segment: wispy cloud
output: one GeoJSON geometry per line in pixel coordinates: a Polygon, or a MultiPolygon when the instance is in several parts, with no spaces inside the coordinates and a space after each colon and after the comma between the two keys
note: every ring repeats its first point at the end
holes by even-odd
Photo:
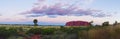
{"type": "Polygon", "coordinates": [[[60,3],[58,4],[63,4],[67,6],[72,6],[70,7],[75,6],[79,6],[80,7],[86,5],[92,4],[94,1],[95,0],[37,0],[39,1],[35,3],[35,6],[39,6],[40,7],[45,5],[49,6],[54,5],[60,3]]]}
{"type": "MultiPolygon", "coordinates": [[[[58,3],[56,3],[52,5],[46,4],[48,5],[40,4],[38,2],[37,6],[34,7],[30,10],[23,13],[21,13],[28,16],[26,17],[33,17],[46,16],[52,17],[63,16],[82,16],[89,15],[95,17],[104,17],[109,16],[103,13],[105,12],[102,12],[102,10],[88,9],[84,9],[79,6],[75,6],[74,3],[75,2],[70,2],[74,4],[68,4],[62,3],[63,1],[62,0],[58,0],[58,3]],[[61,1],[62,1],[62,2],[61,3],[61,1]]],[[[80,0],[81,3],[81,1],[85,2],[83,1],[88,2],[94,1],[92,0],[86,0],[82,1],[84,0],[80,0]]],[[[45,0],[38,0],[41,1],[47,1],[45,0]]]]}

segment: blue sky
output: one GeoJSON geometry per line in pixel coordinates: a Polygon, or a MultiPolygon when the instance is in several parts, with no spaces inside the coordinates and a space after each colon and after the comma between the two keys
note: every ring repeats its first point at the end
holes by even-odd
{"type": "Polygon", "coordinates": [[[95,24],[100,24],[105,21],[109,21],[111,24],[115,22],[113,21],[117,21],[120,22],[120,18],[119,17],[120,13],[119,9],[120,11],[120,0],[0,0],[0,19],[1,17],[0,22],[2,24],[32,24],[32,20],[34,19],[38,19],[39,23],[39,25],[64,25],[66,22],[71,21],[87,21],[89,22],[93,20],[95,24]]]}

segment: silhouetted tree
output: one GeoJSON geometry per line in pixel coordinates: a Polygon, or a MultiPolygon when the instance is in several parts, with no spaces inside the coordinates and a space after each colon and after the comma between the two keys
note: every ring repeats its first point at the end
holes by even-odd
{"type": "Polygon", "coordinates": [[[102,26],[109,26],[109,22],[108,21],[103,23],[102,22],[102,26]]]}
{"type": "Polygon", "coordinates": [[[118,22],[116,20],[114,24],[113,23],[114,26],[118,24],[118,22]]]}
{"type": "Polygon", "coordinates": [[[89,22],[91,27],[92,26],[94,25],[92,25],[93,21],[89,22]]]}
{"type": "Polygon", "coordinates": [[[34,26],[38,26],[37,22],[39,21],[36,19],[33,20],[34,26]]]}

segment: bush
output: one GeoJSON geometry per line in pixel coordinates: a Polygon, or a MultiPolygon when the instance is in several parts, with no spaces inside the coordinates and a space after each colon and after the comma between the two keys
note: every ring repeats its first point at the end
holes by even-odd
{"type": "Polygon", "coordinates": [[[28,30],[27,33],[28,34],[41,34],[41,28],[32,28],[28,30]]]}
{"type": "Polygon", "coordinates": [[[57,30],[54,28],[44,28],[46,29],[42,29],[41,34],[44,35],[50,35],[55,34],[53,33],[57,30]]]}
{"type": "Polygon", "coordinates": [[[0,38],[4,39],[8,38],[8,37],[13,35],[17,35],[17,29],[16,28],[12,28],[6,29],[6,27],[0,27],[0,38]]]}
{"type": "Polygon", "coordinates": [[[17,35],[17,28],[9,28],[7,31],[9,34],[10,35],[17,35]]]}

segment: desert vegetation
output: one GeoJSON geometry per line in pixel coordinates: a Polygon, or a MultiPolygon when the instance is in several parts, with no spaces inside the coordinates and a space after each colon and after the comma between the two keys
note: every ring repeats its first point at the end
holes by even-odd
{"type": "Polygon", "coordinates": [[[20,27],[16,26],[7,27],[5,26],[0,26],[0,39],[32,39],[36,38],[43,39],[120,39],[119,35],[120,37],[120,26],[98,26],[92,27],[94,26],[84,27],[67,27],[63,26],[49,27],[43,26],[45,27],[38,26],[32,27],[28,26],[24,27],[26,26],[18,26],[20,27]]]}

